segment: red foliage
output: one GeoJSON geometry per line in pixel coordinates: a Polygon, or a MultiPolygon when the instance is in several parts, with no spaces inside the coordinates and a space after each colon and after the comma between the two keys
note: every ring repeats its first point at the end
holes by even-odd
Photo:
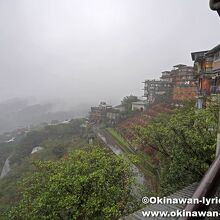
{"type": "Polygon", "coordinates": [[[135,139],[135,134],[134,127],[137,126],[142,126],[146,125],[149,121],[150,120],[158,115],[158,114],[171,111],[171,107],[169,104],[165,103],[159,103],[161,104],[156,104],[150,107],[145,111],[134,116],[124,120],[120,123],[119,122],[118,128],[125,138],[126,138],[131,141],[131,140],[135,139]]]}
{"type": "Polygon", "coordinates": [[[151,156],[155,154],[155,149],[151,148],[153,147],[148,146],[146,147],[144,147],[143,152],[151,156]]]}

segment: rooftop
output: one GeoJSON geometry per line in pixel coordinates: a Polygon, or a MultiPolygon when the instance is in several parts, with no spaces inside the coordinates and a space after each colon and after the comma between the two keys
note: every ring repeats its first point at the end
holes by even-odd
{"type": "Polygon", "coordinates": [[[171,82],[164,81],[160,80],[146,80],[142,83],[146,83],[159,84],[171,84],[171,82]]]}
{"type": "Polygon", "coordinates": [[[147,103],[144,101],[138,101],[136,102],[132,102],[132,104],[139,105],[145,105],[147,103]]]}
{"type": "Polygon", "coordinates": [[[212,55],[217,52],[220,51],[220,44],[219,44],[210,50],[203,51],[193,52],[191,54],[192,60],[195,61],[202,58],[206,56],[208,56],[212,55]]]}
{"type": "Polygon", "coordinates": [[[212,55],[217,52],[220,51],[220,44],[218,44],[218,45],[207,52],[206,55],[212,55]]]}
{"type": "Polygon", "coordinates": [[[182,64],[178,64],[173,66],[175,68],[187,67],[187,65],[182,64]]]}

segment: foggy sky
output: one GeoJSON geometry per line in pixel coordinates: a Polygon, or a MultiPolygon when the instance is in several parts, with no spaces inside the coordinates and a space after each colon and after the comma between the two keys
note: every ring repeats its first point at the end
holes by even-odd
{"type": "Polygon", "coordinates": [[[215,12],[210,11],[207,0],[94,0],[0,0],[0,100],[16,97],[36,97],[40,100],[54,99],[67,101],[75,106],[81,103],[97,103],[102,100],[116,104],[126,95],[133,94],[142,96],[142,82],[146,79],[159,78],[162,71],[171,69],[173,65],[181,63],[192,65],[190,53],[194,51],[210,49],[220,43],[220,20],[215,12]]]}

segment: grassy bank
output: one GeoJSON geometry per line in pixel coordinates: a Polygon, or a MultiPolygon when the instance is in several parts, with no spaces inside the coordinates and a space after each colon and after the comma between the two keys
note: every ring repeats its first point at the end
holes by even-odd
{"type": "Polygon", "coordinates": [[[153,165],[151,164],[150,159],[148,156],[143,154],[143,152],[136,151],[131,145],[122,135],[118,133],[116,129],[112,128],[106,128],[106,130],[114,139],[117,143],[120,148],[126,153],[134,155],[137,159],[137,160],[136,164],[145,176],[147,178],[153,178],[155,182],[155,178],[157,178],[157,174],[153,165]]]}

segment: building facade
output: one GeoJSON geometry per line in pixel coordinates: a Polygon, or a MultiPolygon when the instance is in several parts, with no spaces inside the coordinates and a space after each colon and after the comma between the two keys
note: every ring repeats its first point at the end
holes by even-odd
{"type": "Polygon", "coordinates": [[[201,108],[206,105],[206,101],[207,97],[215,95],[220,93],[220,44],[208,51],[203,51],[195,52],[191,53],[192,59],[194,62],[194,69],[196,73],[199,84],[198,82],[197,107],[201,108]]]}
{"type": "Polygon", "coordinates": [[[89,118],[90,122],[95,123],[101,123],[105,121],[107,117],[107,114],[108,110],[112,109],[112,106],[111,105],[107,105],[106,102],[100,102],[99,106],[95,107],[91,107],[91,110],[89,114],[89,118]]]}
{"type": "Polygon", "coordinates": [[[132,102],[132,111],[144,111],[145,110],[147,105],[146,101],[138,101],[136,102],[132,102]]]}
{"type": "Polygon", "coordinates": [[[106,113],[106,117],[108,122],[110,122],[110,124],[114,124],[118,122],[120,120],[121,116],[120,111],[116,109],[112,108],[113,109],[108,109],[106,113]]]}
{"type": "Polygon", "coordinates": [[[164,71],[163,73],[162,71],[162,76],[159,78],[163,81],[164,81],[172,83],[173,79],[171,73],[171,71],[164,71]]]}
{"type": "Polygon", "coordinates": [[[197,82],[195,72],[193,67],[184,65],[183,64],[179,64],[174,66],[173,69],[170,74],[172,79],[173,86],[172,97],[173,101],[180,101],[189,100],[193,100],[196,98],[197,92],[197,82]]]}
{"type": "Polygon", "coordinates": [[[158,80],[146,80],[147,81],[143,82],[144,84],[144,97],[146,97],[148,103],[152,103],[156,102],[165,101],[169,100],[171,97],[172,83],[168,81],[158,80]]]}

